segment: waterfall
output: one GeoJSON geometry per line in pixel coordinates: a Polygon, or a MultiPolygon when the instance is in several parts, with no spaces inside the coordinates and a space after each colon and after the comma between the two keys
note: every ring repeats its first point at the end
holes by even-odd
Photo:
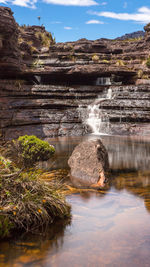
{"type": "Polygon", "coordinates": [[[113,98],[112,93],[112,88],[109,88],[107,93],[105,97],[103,98],[98,98],[91,104],[85,108],[84,109],[81,105],[78,110],[83,123],[86,125],[90,126],[91,130],[92,128],[92,133],[96,135],[103,134],[108,134],[110,129],[109,121],[109,117],[108,113],[104,113],[103,109],[100,108],[101,102],[102,102],[109,99],[110,100],[113,98]]]}
{"type": "Polygon", "coordinates": [[[112,88],[109,88],[106,96],[106,99],[112,99],[112,88]]]}
{"type": "Polygon", "coordinates": [[[96,85],[111,85],[111,81],[110,77],[98,77],[96,81],[96,85]]]}

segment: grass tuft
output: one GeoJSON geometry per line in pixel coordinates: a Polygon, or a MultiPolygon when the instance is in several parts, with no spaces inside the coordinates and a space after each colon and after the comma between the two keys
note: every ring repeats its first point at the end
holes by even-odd
{"type": "Polygon", "coordinates": [[[19,172],[15,167],[12,167],[12,163],[1,157],[0,164],[0,170],[1,174],[0,179],[0,238],[4,238],[10,236],[17,228],[17,231],[33,232],[38,230],[43,231],[51,223],[57,218],[61,218],[62,219],[70,216],[70,205],[67,204],[65,200],[65,196],[62,184],[58,181],[49,181],[48,183],[40,179],[41,171],[35,171],[31,170],[19,172]]]}
{"type": "Polygon", "coordinates": [[[50,144],[32,136],[28,140],[28,136],[24,136],[15,141],[12,142],[14,146],[10,145],[9,149],[7,143],[5,147],[0,147],[0,238],[3,239],[15,234],[15,230],[26,232],[33,232],[38,231],[42,232],[46,231],[47,226],[53,222],[57,218],[63,219],[70,216],[70,205],[65,200],[66,191],[65,186],[59,179],[57,180],[52,179],[47,182],[43,180],[44,171],[34,168],[35,169],[28,168],[33,164],[29,164],[30,160],[34,164],[37,160],[46,159],[46,154],[52,155],[55,151],[53,147],[49,145],[50,144]],[[9,159],[5,156],[9,154],[12,156],[9,159]],[[11,149],[14,148],[15,159],[11,149]],[[35,145],[35,140],[37,141],[35,145]],[[11,158],[15,160],[12,161],[11,158]]]}

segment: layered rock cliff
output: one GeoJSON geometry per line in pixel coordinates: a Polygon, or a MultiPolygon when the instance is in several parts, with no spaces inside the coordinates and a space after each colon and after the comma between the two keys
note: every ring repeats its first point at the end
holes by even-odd
{"type": "Polygon", "coordinates": [[[7,76],[11,75],[15,76],[15,74],[20,73],[20,72],[22,68],[21,55],[17,44],[18,42],[18,35],[19,33],[18,26],[13,17],[13,14],[10,8],[0,7],[0,77],[1,77],[7,73],[7,76]]]}
{"type": "Polygon", "coordinates": [[[143,31],[138,31],[130,33],[124,35],[117,38],[115,39],[118,40],[125,40],[139,38],[144,38],[145,34],[145,32],[143,31]]]}
{"type": "Polygon", "coordinates": [[[106,99],[100,103],[99,108],[109,118],[111,133],[115,133],[140,134],[144,131],[149,133],[150,109],[150,84],[149,80],[150,76],[150,70],[146,64],[149,57],[150,33],[150,25],[145,27],[146,33],[144,39],[123,41],[102,39],[94,41],[90,41],[83,39],[75,42],[59,43],[56,44],[51,34],[47,32],[44,27],[35,26],[27,27],[18,27],[9,8],[0,7],[0,101],[0,108],[1,140],[8,140],[24,134],[34,134],[42,138],[55,136],[70,135],[81,135],[92,130],[84,124],[85,121],[82,114],[87,114],[88,106],[95,101],[96,98],[105,98],[108,87],[112,87],[113,96],[112,99],[106,99]]]}

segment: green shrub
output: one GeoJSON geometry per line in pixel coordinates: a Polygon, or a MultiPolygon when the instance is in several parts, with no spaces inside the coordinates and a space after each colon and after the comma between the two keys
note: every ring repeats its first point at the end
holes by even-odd
{"type": "Polygon", "coordinates": [[[17,142],[19,149],[19,153],[20,153],[23,160],[24,166],[29,167],[27,166],[32,166],[37,162],[41,160],[44,161],[44,160],[48,160],[55,151],[54,147],[52,146],[47,142],[40,139],[33,135],[30,136],[27,135],[19,137],[17,141],[13,141],[16,142],[17,142]]]}
{"type": "Polygon", "coordinates": [[[150,57],[148,58],[147,59],[146,64],[149,69],[150,67],[150,57]]]}

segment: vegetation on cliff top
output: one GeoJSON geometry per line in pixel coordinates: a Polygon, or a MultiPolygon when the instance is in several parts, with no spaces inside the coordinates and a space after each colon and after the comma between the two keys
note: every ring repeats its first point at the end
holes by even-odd
{"type": "MultiPolygon", "coordinates": [[[[62,184],[58,181],[54,181],[46,182],[42,180],[43,171],[39,170],[35,170],[27,168],[27,161],[29,164],[29,158],[35,162],[35,158],[39,159],[40,152],[39,145],[37,143],[37,149],[33,150],[36,144],[32,145],[31,139],[36,139],[36,137],[30,137],[25,136],[19,138],[16,142],[23,144],[22,147],[22,153],[21,157],[25,160],[26,169],[22,169],[16,165],[15,161],[6,158],[2,155],[4,151],[0,154],[0,238],[5,238],[9,236],[14,233],[15,229],[18,231],[25,231],[25,232],[38,230],[43,231],[49,224],[53,222],[55,218],[64,218],[70,216],[70,205],[67,204],[64,197],[64,189],[62,184]],[[28,137],[30,140],[28,143],[28,137]],[[29,143],[30,145],[26,145],[29,143]]],[[[46,143],[45,149],[48,149],[46,143]]],[[[8,150],[10,151],[10,145],[8,150]]]]}
{"type": "Polygon", "coordinates": [[[44,26],[31,26],[24,25],[20,26],[20,35],[18,39],[19,43],[25,42],[31,45],[32,46],[34,41],[35,43],[38,40],[41,44],[43,46],[50,47],[50,45],[52,45],[56,43],[56,42],[55,38],[51,32],[48,32],[46,31],[44,26]],[[26,31],[31,31],[32,33],[32,38],[31,41],[29,36],[28,42],[25,38],[24,38],[26,31]]]}
{"type": "Polygon", "coordinates": [[[50,45],[55,44],[55,37],[53,37],[51,33],[47,32],[43,32],[37,31],[35,34],[36,38],[40,40],[43,46],[50,47],[50,45]]]}

